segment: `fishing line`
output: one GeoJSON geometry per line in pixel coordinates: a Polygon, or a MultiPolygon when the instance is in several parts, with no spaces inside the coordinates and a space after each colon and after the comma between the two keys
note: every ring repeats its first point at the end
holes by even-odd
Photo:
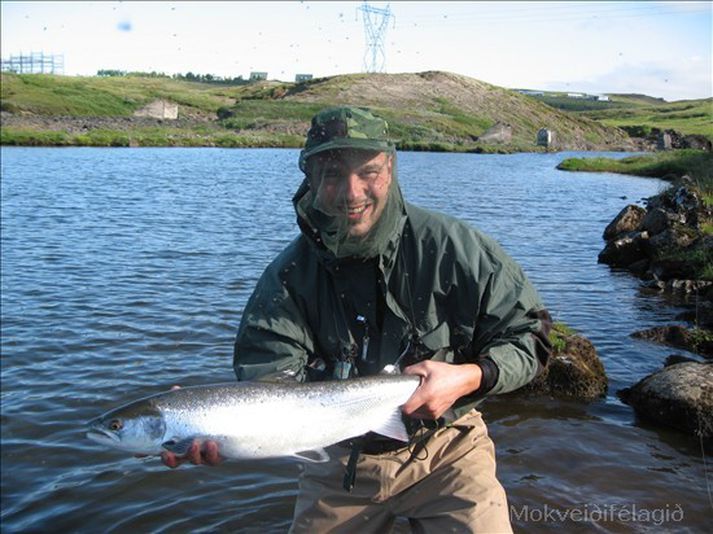
{"type": "Polygon", "coordinates": [[[711,487],[708,475],[708,471],[706,459],[702,428],[702,418],[700,413],[698,418],[699,424],[698,432],[703,464],[704,466],[704,472],[706,483],[706,487],[710,506],[713,510],[713,497],[711,491],[711,487]]]}

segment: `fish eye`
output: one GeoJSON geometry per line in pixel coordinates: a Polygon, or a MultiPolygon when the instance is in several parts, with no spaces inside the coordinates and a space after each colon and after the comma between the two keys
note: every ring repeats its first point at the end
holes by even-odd
{"type": "Polygon", "coordinates": [[[110,430],[114,431],[118,431],[122,429],[123,427],[123,422],[119,419],[113,419],[109,424],[109,426],[110,430]]]}

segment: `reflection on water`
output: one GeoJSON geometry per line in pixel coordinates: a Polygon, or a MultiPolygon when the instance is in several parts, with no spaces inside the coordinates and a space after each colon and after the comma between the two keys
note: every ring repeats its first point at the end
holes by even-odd
{"type": "MultiPolygon", "coordinates": [[[[98,447],[83,437],[84,422],[122,401],[153,393],[176,383],[186,385],[234,380],[231,365],[232,342],[243,307],[262,269],[297,233],[290,198],[299,183],[295,150],[150,149],[56,149],[2,148],[2,523],[5,531],[284,531],[289,524],[299,465],[285,460],[248,463],[229,462],[216,469],[185,467],[171,472],[154,459],[140,460],[98,447]]],[[[399,155],[400,180],[407,200],[466,219],[497,239],[523,265],[554,315],[591,338],[611,377],[608,397],[591,405],[544,399],[504,397],[489,400],[483,409],[497,447],[499,475],[507,489],[518,529],[543,533],[561,525],[568,531],[643,532],[655,530],[656,522],[605,517],[591,522],[536,514],[548,509],[589,511],[599,508],[661,510],[681,505],[684,520],[662,522],[666,530],[701,532],[710,514],[701,448],[695,439],[638,422],[629,408],[618,401],[614,392],[660,367],[670,350],[628,337],[632,331],[673,321],[680,308],[664,306],[661,296],[642,293],[633,277],[596,263],[604,227],[626,202],[635,202],[661,189],[659,181],[605,174],[568,174],[554,169],[565,154],[492,155],[407,153],[399,155]]]]}

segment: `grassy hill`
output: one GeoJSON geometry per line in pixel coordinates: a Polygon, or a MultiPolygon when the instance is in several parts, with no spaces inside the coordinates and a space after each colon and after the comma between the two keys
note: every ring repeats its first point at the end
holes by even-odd
{"type": "Polygon", "coordinates": [[[544,127],[555,130],[561,149],[609,149],[629,147],[627,135],[618,128],[559,110],[521,94],[467,77],[443,72],[397,74],[355,74],[316,79],[303,83],[263,82],[246,85],[230,86],[174,80],[169,78],[117,77],[80,77],[2,74],[0,107],[3,113],[1,144],[65,144],[136,146],[177,145],[204,146],[300,146],[312,115],[325,106],[345,103],[371,107],[388,119],[400,149],[472,151],[501,151],[534,150],[537,129],[544,127]],[[139,118],[132,116],[139,108],[157,99],[163,99],[179,104],[178,121],[139,118]],[[506,144],[485,144],[477,138],[498,122],[512,126],[512,140],[506,144]]]}
{"type": "Polygon", "coordinates": [[[613,109],[584,112],[580,115],[596,120],[608,126],[623,127],[634,130],[638,127],[642,133],[650,132],[652,128],[665,129],[673,129],[683,134],[700,134],[713,141],[713,98],[659,103],[652,105],[639,105],[623,109],[613,109]]]}
{"type": "Polygon", "coordinates": [[[673,129],[684,135],[695,134],[703,135],[713,141],[713,98],[705,99],[668,102],[663,99],[640,94],[608,94],[609,100],[605,101],[571,98],[561,92],[543,92],[543,94],[529,97],[556,108],[575,113],[582,117],[593,119],[606,125],[621,128],[638,137],[645,137],[651,133],[652,129],[673,129]]]}

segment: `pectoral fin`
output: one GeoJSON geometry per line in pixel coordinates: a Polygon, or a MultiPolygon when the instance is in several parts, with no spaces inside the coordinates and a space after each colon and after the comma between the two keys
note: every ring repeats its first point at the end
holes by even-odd
{"type": "Polygon", "coordinates": [[[314,463],[322,463],[326,462],[330,460],[329,456],[325,449],[312,449],[314,450],[301,451],[293,454],[293,456],[303,461],[314,463]]]}
{"type": "Polygon", "coordinates": [[[408,432],[402,418],[402,413],[400,409],[396,409],[384,423],[376,428],[372,429],[372,431],[390,438],[405,442],[409,442],[409,437],[408,432]]]}
{"type": "Polygon", "coordinates": [[[190,437],[178,440],[172,439],[162,443],[162,447],[167,450],[177,455],[182,456],[186,455],[190,449],[194,441],[195,437],[190,437]]]}

